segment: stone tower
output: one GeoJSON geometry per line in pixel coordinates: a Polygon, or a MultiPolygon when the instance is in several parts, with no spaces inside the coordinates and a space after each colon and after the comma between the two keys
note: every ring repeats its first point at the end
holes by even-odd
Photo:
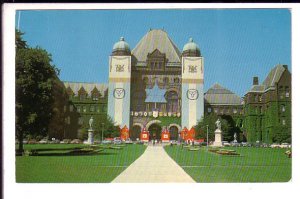
{"type": "Polygon", "coordinates": [[[182,54],[182,116],[181,122],[182,128],[186,127],[189,129],[196,125],[198,120],[204,115],[204,93],[203,89],[204,81],[203,76],[204,78],[204,67],[203,58],[201,55],[200,50],[197,44],[190,38],[189,42],[184,46],[182,54]]]}
{"type": "Polygon", "coordinates": [[[108,100],[108,115],[113,119],[114,123],[122,128],[125,126],[129,127],[130,107],[130,89],[131,67],[131,53],[129,45],[125,41],[123,37],[121,37],[119,42],[114,44],[112,54],[109,58],[109,77],[108,100]]]}

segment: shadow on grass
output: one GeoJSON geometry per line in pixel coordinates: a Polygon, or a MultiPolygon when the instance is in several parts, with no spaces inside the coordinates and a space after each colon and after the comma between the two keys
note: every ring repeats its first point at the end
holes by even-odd
{"type": "Polygon", "coordinates": [[[83,148],[84,147],[76,147],[72,148],[52,148],[38,149],[33,149],[33,150],[38,152],[47,151],[62,151],[75,150],[79,150],[83,148]]]}
{"type": "Polygon", "coordinates": [[[70,151],[72,152],[64,153],[51,153],[33,154],[29,156],[94,156],[111,155],[115,155],[118,153],[102,152],[104,153],[100,152],[101,153],[97,152],[78,152],[70,151]]]}

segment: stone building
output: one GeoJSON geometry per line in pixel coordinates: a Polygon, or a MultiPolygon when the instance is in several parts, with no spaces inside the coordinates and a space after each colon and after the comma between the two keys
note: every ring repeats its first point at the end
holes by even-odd
{"type": "Polygon", "coordinates": [[[245,102],[244,111],[244,127],[243,129],[249,142],[253,142],[260,141],[265,143],[282,142],[290,142],[291,134],[291,74],[286,65],[277,65],[271,70],[262,84],[259,84],[258,76],[253,78],[253,84],[250,90],[246,93],[244,98],[245,102]]]}
{"type": "Polygon", "coordinates": [[[118,125],[122,128],[126,125],[131,131],[131,136],[133,139],[137,138],[143,127],[150,131],[151,136],[160,137],[161,130],[164,126],[170,130],[172,139],[177,139],[178,134],[182,127],[192,128],[203,115],[204,108],[203,79],[204,68],[203,61],[198,45],[191,40],[184,46],[181,52],[175,44],[164,30],[149,30],[132,51],[122,36],[120,41],[113,46],[113,50],[109,60],[109,77],[108,100],[108,114],[114,121],[118,125]]]}
{"type": "Polygon", "coordinates": [[[65,122],[65,135],[75,137],[81,132],[87,130],[89,117],[94,116],[96,133],[101,130],[101,120],[108,115],[112,118],[113,122],[121,128],[128,127],[130,131],[130,137],[134,140],[138,137],[143,128],[150,131],[150,136],[159,138],[163,128],[167,128],[170,132],[171,140],[177,140],[180,132],[184,127],[191,129],[206,114],[214,113],[221,117],[231,121],[243,136],[239,136],[239,141],[245,141],[254,142],[258,141],[271,143],[277,140],[290,140],[291,124],[291,74],[288,70],[286,65],[279,65],[272,69],[263,83],[259,84],[257,76],[253,80],[253,86],[245,95],[243,99],[228,89],[216,83],[204,93],[203,89],[204,81],[204,59],[198,46],[191,38],[180,50],[164,30],[154,30],[148,31],[132,50],[123,37],[113,45],[112,52],[109,58],[109,80],[108,84],[72,82],[63,82],[69,97],[69,104],[64,108],[67,115],[65,122]]]}
{"type": "Polygon", "coordinates": [[[69,102],[64,108],[64,113],[65,111],[67,116],[65,119],[65,128],[64,137],[71,138],[75,138],[80,137],[80,134],[86,132],[89,126],[88,122],[91,116],[93,116],[94,120],[98,122],[95,123],[95,133],[99,133],[102,127],[100,121],[107,116],[107,84],[92,83],[76,82],[63,82],[65,86],[67,93],[69,97],[69,102]]]}

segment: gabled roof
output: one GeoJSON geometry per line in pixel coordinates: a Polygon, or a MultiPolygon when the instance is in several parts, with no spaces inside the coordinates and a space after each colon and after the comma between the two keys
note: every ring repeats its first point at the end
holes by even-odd
{"type": "Polygon", "coordinates": [[[70,87],[76,96],[78,95],[78,91],[82,88],[87,92],[88,96],[92,96],[91,95],[92,90],[96,87],[98,91],[99,91],[102,96],[104,96],[106,89],[107,91],[108,86],[107,84],[95,83],[76,82],[75,82],[63,82],[66,88],[70,87]]]}
{"type": "Polygon", "coordinates": [[[165,53],[167,58],[169,62],[181,62],[180,55],[181,57],[181,53],[177,47],[172,40],[171,40],[166,32],[162,30],[158,29],[155,29],[151,30],[143,37],[132,51],[132,53],[136,58],[139,62],[146,62],[148,53],[152,53],[155,49],[158,49],[161,53],[165,53]]]}
{"type": "Polygon", "coordinates": [[[282,66],[284,65],[278,65],[271,70],[266,78],[262,84],[265,86],[265,90],[266,89],[270,87],[274,87],[275,85],[275,83],[277,83],[285,70],[286,69],[282,66]]]}
{"type": "Polygon", "coordinates": [[[279,81],[282,75],[285,70],[285,67],[282,65],[276,65],[269,73],[266,78],[261,85],[253,85],[250,90],[249,92],[264,92],[268,89],[270,88],[274,88],[276,83],[279,81]]]}
{"type": "Polygon", "coordinates": [[[231,91],[221,86],[220,84],[216,83],[206,92],[204,97],[207,103],[214,105],[240,105],[242,104],[242,100],[239,96],[235,94],[231,91]]]}
{"type": "Polygon", "coordinates": [[[154,87],[151,89],[146,89],[146,98],[145,102],[148,103],[155,103],[153,102],[160,103],[165,103],[167,102],[164,95],[165,95],[166,91],[166,89],[160,89],[156,83],[155,83],[154,87]]]}

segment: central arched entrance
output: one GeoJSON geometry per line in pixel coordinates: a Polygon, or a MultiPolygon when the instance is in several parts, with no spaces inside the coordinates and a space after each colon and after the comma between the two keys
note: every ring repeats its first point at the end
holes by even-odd
{"type": "Polygon", "coordinates": [[[160,140],[161,136],[162,127],[157,123],[154,123],[150,125],[148,129],[148,130],[150,134],[150,138],[151,140],[155,139],[160,140]]]}

